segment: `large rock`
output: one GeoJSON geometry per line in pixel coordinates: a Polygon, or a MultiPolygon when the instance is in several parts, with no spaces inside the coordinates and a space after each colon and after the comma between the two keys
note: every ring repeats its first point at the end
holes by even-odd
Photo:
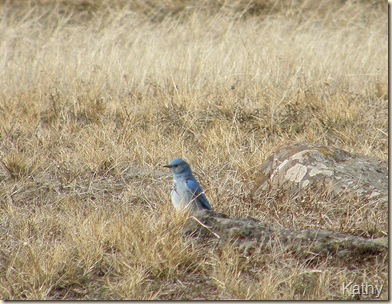
{"type": "Polygon", "coordinates": [[[261,197],[263,193],[272,185],[278,187],[280,191],[307,189],[313,189],[317,191],[329,191],[338,195],[347,194],[355,195],[364,199],[369,200],[388,201],[388,163],[377,159],[359,155],[354,155],[340,149],[319,145],[304,143],[295,143],[290,145],[281,147],[270,156],[262,166],[260,172],[260,176],[252,192],[253,197],[256,199],[261,197]]]}
{"type": "Polygon", "coordinates": [[[204,244],[207,240],[218,246],[220,246],[230,243],[242,253],[246,255],[252,254],[256,251],[261,252],[265,252],[282,248],[290,250],[297,254],[307,257],[311,256],[325,256],[329,255],[334,257],[348,259],[352,258],[356,259],[364,256],[375,255],[388,252],[388,239],[385,237],[377,239],[368,239],[324,230],[314,229],[294,231],[280,228],[270,223],[259,221],[249,217],[243,218],[231,218],[223,214],[208,210],[204,210],[193,213],[188,219],[184,228],[184,235],[204,244]]]}

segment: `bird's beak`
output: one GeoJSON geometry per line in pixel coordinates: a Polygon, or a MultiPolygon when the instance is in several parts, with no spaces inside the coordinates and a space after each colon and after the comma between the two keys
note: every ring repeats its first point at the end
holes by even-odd
{"type": "Polygon", "coordinates": [[[163,165],[163,167],[170,168],[170,166],[168,165],[163,165]]]}

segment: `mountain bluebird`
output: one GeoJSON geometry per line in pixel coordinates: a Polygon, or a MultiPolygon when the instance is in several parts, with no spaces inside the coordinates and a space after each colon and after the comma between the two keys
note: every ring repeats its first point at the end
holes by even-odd
{"type": "Polygon", "coordinates": [[[173,181],[171,193],[171,199],[174,206],[177,211],[181,211],[185,210],[194,211],[204,209],[212,210],[202,188],[198,183],[193,175],[188,163],[181,159],[177,158],[170,162],[167,166],[163,166],[168,168],[172,171],[173,175],[173,181]]]}

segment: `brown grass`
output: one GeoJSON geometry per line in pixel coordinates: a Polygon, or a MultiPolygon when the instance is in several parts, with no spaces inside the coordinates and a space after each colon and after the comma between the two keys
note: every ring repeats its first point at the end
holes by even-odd
{"type": "Polygon", "coordinates": [[[341,291],[342,281],[384,285],[381,300],[388,297],[387,261],[378,259],[349,266],[325,260],[310,264],[282,251],[248,258],[241,256],[229,246],[221,252],[207,245],[201,248],[180,237],[184,219],[175,214],[170,202],[170,174],[160,167],[175,157],[183,157],[191,164],[215,210],[234,216],[250,216],[294,229],[316,227],[369,237],[386,236],[387,230],[386,205],[370,206],[354,198],[336,201],[323,194],[292,198],[280,196],[254,203],[248,198],[261,164],[277,145],[287,140],[304,141],[329,145],[386,160],[388,156],[387,115],[387,11],[385,2],[355,1],[254,1],[219,2],[167,1],[163,2],[119,1],[112,6],[103,1],[2,1],[0,8],[0,89],[0,297],[4,299],[313,299],[351,299],[341,291]]]}

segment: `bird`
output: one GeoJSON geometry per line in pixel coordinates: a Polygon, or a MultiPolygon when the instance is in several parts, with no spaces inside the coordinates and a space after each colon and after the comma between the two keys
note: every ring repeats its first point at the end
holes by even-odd
{"type": "Polygon", "coordinates": [[[176,158],[167,165],[163,166],[170,169],[173,174],[173,182],[171,192],[171,197],[172,203],[177,211],[187,211],[192,212],[205,209],[210,210],[212,209],[206,197],[202,188],[197,181],[193,175],[190,166],[187,162],[180,158],[176,158]]]}

